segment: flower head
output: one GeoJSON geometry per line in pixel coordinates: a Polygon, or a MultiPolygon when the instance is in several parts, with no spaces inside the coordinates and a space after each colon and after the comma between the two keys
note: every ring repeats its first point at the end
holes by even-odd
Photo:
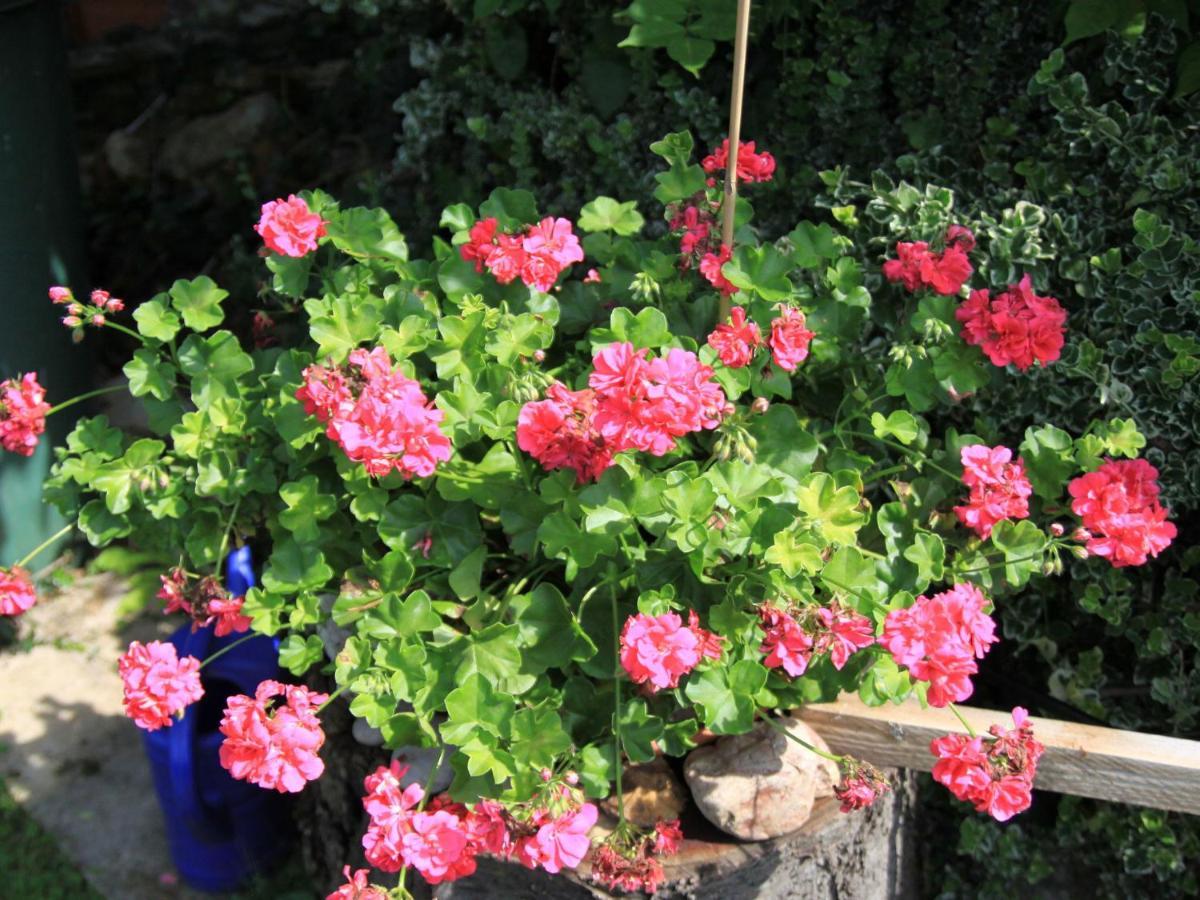
{"type": "Polygon", "coordinates": [[[1146,460],[1107,460],[1095,471],[1073,479],[1068,486],[1073,511],[1082,518],[1081,540],[1085,540],[1088,553],[1106,558],[1115,567],[1141,565],[1164,550],[1177,535],[1176,526],[1167,520],[1168,512],[1158,501],[1157,469],[1146,460]]]}
{"type": "Polygon", "coordinates": [[[7,569],[0,567],[0,615],[15,616],[27,611],[35,605],[37,599],[34,585],[29,573],[18,565],[7,569]]]}
{"type": "Polygon", "coordinates": [[[154,731],[171,724],[173,716],[201,698],[204,692],[200,679],[200,662],[189,655],[180,660],[173,644],[156,641],[145,644],[133,641],[118,662],[119,673],[123,682],[125,714],[139,727],[149,731],[154,731]]]}
{"type": "Polygon", "coordinates": [[[45,401],[45,390],[38,382],[35,373],[27,373],[19,377],[0,382],[0,445],[7,451],[28,457],[34,455],[39,436],[45,432],[45,418],[52,408],[45,401]]]}
{"type": "Polygon", "coordinates": [[[708,337],[708,344],[716,350],[719,358],[724,365],[731,368],[740,368],[749,364],[757,349],[763,342],[761,333],[757,324],[747,318],[743,307],[737,306],[732,308],[729,323],[720,323],[708,337]]]}
{"type": "Polygon", "coordinates": [[[1012,363],[1022,372],[1038,362],[1044,366],[1058,359],[1063,345],[1067,313],[1055,298],[1038,296],[1033,292],[1030,276],[1026,276],[993,299],[987,289],[972,291],[967,301],[958,306],[955,316],[962,325],[962,337],[969,344],[980,347],[993,364],[1002,367],[1012,363]]]}
{"type": "Polygon", "coordinates": [[[737,291],[737,287],[726,278],[722,271],[722,266],[732,258],[732,252],[730,246],[722,244],[719,253],[706,252],[699,262],[699,269],[701,273],[722,296],[731,296],[737,291]]]}
{"type": "Polygon", "coordinates": [[[834,789],[834,794],[841,803],[840,812],[846,813],[871,806],[881,795],[890,789],[890,784],[881,771],[869,763],[849,757],[843,757],[840,766],[842,780],[834,789]]]}
{"type": "Polygon", "coordinates": [[[372,886],[368,883],[369,869],[359,869],[352,872],[350,866],[346,865],[342,871],[347,882],[328,895],[325,900],[387,900],[388,894],[383,889],[372,886]]]}
{"type": "Polygon", "coordinates": [[[772,321],[769,342],[775,364],[786,371],[791,372],[795,370],[798,364],[807,358],[809,351],[809,344],[816,335],[806,328],[805,314],[797,308],[782,303],[779,308],[779,316],[772,321]]]}
{"type": "Polygon", "coordinates": [[[959,799],[973,802],[977,811],[986,812],[999,821],[1005,821],[1029,807],[1032,801],[1032,789],[1038,762],[1045,748],[1036,740],[1026,710],[1017,706],[1012,712],[1014,728],[1006,731],[996,724],[990,727],[988,736],[947,735],[933,740],[929,749],[938,759],[933,768],[933,779],[944,785],[959,799]]]}
{"type": "Polygon", "coordinates": [[[908,291],[915,292],[925,287],[945,296],[957,295],[974,270],[967,255],[974,247],[974,235],[968,228],[952,224],[945,235],[945,248],[935,253],[925,241],[909,242],[898,242],[895,248],[897,257],[884,262],[883,273],[888,282],[901,282],[908,291]]]}
{"type": "Polygon", "coordinates": [[[259,684],[253,698],[240,694],[229,698],[219,728],[225,738],[219,752],[221,765],[236,779],[249,781],[267,789],[293,793],[302,790],[306,783],[320,777],[324,770],[324,765],[318,754],[325,737],[315,710],[329,698],[305,687],[268,680],[259,684]],[[275,697],[284,697],[282,704],[272,705],[275,697]]]}
{"type": "Polygon", "coordinates": [[[622,630],[620,640],[620,663],[635,684],[649,684],[652,691],[676,687],[680,677],[690,672],[701,660],[702,639],[691,628],[684,626],[681,617],[674,613],[669,612],[656,616],[639,613],[628,618],[622,630]]]}
{"type": "MultiPolygon", "coordinates": [[[[768,152],[756,152],[756,141],[745,142],[739,141],[736,166],[737,179],[744,183],[768,182],[772,179],[776,166],[775,158],[768,152]]],[[[702,166],[708,175],[713,175],[728,168],[729,139],[725,138],[720,145],[702,160],[702,166]]]]}
{"type": "Polygon", "coordinates": [[[260,220],[254,227],[268,249],[280,255],[296,258],[302,257],[317,249],[319,239],[326,235],[326,222],[317,214],[311,211],[306,201],[294,194],[285,199],[272,200],[262,205],[260,220]]]}
{"type": "Polygon", "coordinates": [[[1026,518],[1029,514],[1028,498],[1032,493],[1032,486],[1025,474],[1023,459],[1011,463],[1012,453],[1007,447],[993,447],[977,444],[962,447],[960,456],[964,470],[963,481],[970,491],[967,503],[953,508],[960,522],[972,529],[983,539],[989,538],[994,525],[1001,521],[1026,518]]]}

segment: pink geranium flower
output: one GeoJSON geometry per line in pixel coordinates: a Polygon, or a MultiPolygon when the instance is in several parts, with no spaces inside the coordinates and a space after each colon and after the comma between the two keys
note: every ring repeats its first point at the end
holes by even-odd
{"type": "Polygon", "coordinates": [[[1011,363],[1023,372],[1037,362],[1044,366],[1058,359],[1063,345],[1067,313],[1055,298],[1036,295],[1032,288],[1030,276],[1025,275],[1018,284],[1011,285],[993,299],[987,289],[973,290],[967,300],[958,307],[954,315],[962,324],[961,335],[968,344],[979,346],[994,365],[1003,367],[1011,363]]]}
{"type": "Polygon", "coordinates": [[[125,714],[139,727],[149,731],[154,731],[171,724],[173,716],[201,698],[204,692],[200,679],[200,662],[189,655],[180,660],[173,644],[156,641],[145,644],[133,641],[118,662],[119,673],[123,681],[125,714]]]}
{"type": "Polygon", "coordinates": [[[405,864],[417,869],[429,884],[436,884],[474,873],[476,866],[474,855],[469,849],[469,838],[461,820],[451,812],[440,810],[435,812],[419,812],[412,816],[410,828],[404,835],[402,841],[402,853],[405,864]]]}
{"type": "Polygon", "coordinates": [[[305,256],[317,248],[319,239],[326,235],[326,222],[317,214],[310,210],[305,199],[290,194],[287,199],[272,200],[262,205],[260,220],[254,229],[262,238],[268,249],[280,255],[297,258],[305,256]]]}
{"type": "Polygon", "coordinates": [[[1027,518],[1029,513],[1028,499],[1032,492],[1032,486],[1025,474],[1023,459],[1011,463],[1012,455],[1010,449],[1000,446],[992,448],[977,444],[963,447],[959,453],[964,468],[963,481],[970,491],[967,503],[953,508],[960,522],[972,529],[983,539],[988,538],[995,524],[1001,521],[1027,518]]]}
{"type": "Polygon", "coordinates": [[[0,567],[0,615],[15,616],[27,611],[36,604],[37,598],[32,579],[26,570],[17,565],[7,569],[0,567]]]}
{"type": "Polygon", "coordinates": [[[1034,738],[1033,728],[1026,710],[1017,706],[1012,712],[1014,728],[1006,731],[997,725],[990,726],[988,737],[953,734],[932,740],[930,750],[938,758],[932,772],[934,780],[944,785],[958,798],[974,803],[977,811],[986,812],[999,821],[1005,821],[1028,808],[1032,801],[1032,789],[1038,762],[1044,751],[1043,745],[1034,738]]]}
{"type": "Polygon", "coordinates": [[[547,217],[528,229],[523,241],[524,248],[530,255],[546,255],[556,264],[559,271],[573,264],[584,260],[584,254],[578,238],[572,230],[572,224],[568,219],[547,217]]]}
{"type": "Polygon", "coordinates": [[[6,451],[29,457],[35,452],[39,436],[45,432],[45,418],[52,408],[45,401],[45,392],[34,373],[27,373],[19,377],[0,382],[0,445],[6,451]]]}
{"type": "Polygon", "coordinates": [[[388,894],[383,890],[370,885],[368,881],[369,869],[357,869],[352,874],[350,866],[346,865],[342,871],[347,882],[328,895],[325,900],[387,900],[388,894]]]}
{"type": "Polygon", "coordinates": [[[729,323],[720,323],[708,337],[708,344],[716,351],[722,363],[731,368],[740,368],[749,364],[756,350],[763,342],[760,330],[757,324],[747,318],[743,306],[732,307],[729,323]]]}
{"type": "Polygon", "coordinates": [[[737,287],[730,282],[724,275],[721,267],[732,258],[732,249],[727,245],[721,245],[719,253],[706,252],[699,262],[699,269],[701,273],[722,296],[731,296],[737,291],[737,287]]]}
{"type": "Polygon", "coordinates": [[[628,618],[622,630],[620,641],[620,663],[635,684],[649,684],[652,691],[675,687],[681,677],[694,669],[701,659],[701,639],[689,628],[684,626],[681,617],[674,613],[669,612],[656,616],[650,616],[640,613],[628,618]]]}
{"type": "Polygon", "coordinates": [[[328,695],[314,692],[305,687],[268,680],[258,684],[254,698],[239,694],[229,698],[219,729],[225,737],[219,752],[221,764],[236,779],[249,781],[267,789],[293,793],[302,790],[306,783],[320,777],[325,767],[318,754],[325,738],[315,709],[328,699],[328,695]],[[273,706],[274,697],[284,697],[283,704],[273,706]]]}
{"type": "Polygon", "coordinates": [[[786,371],[791,372],[808,356],[810,343],[815,336],[813,332],[807,329],[804,313],[796,307],[781,304],[779,308],[780,315],[772,321],[770,335],[768,342],[771,347],[775,364],[786,371]]]}
{"type": "Polygon", "coordinates": [[[1085,530],[1086,549],[1092,554],[1106,558],[1115,567],[1141,565],[1164,550],[1177,535],[1176,526],[1167,520],[1168,512],[1158,501],[1157,469],[1144,459],[1115,461],[1107,459],[1097,470],[1074,479],[1068,485],[1073,511],[1080,516],[1085,530]]]}
{"type": "Polygon", "coordinates": [[[594,804],[585,803],[576,810],[540,826],[534,838],[541,867],[553,874],[565,869],[577,868],[592,846],[588,833],[598,819],[598,809],[594,804]]]}

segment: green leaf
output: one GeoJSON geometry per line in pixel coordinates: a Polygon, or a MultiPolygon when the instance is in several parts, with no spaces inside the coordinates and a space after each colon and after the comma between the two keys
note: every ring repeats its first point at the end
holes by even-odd
{"type": "Polygon", "coordinates": [[[1075,472],[1074,443],[1068,433],[1052,425],[1026,428],[1025,439],[1020,446],[1020,456],[1024,460],[1026,473],[1037,495],[1052,500],[1060,497],[1070,476],[1075,472]]]}
{"type": "Polygon", "coordinates": [[[285,483],[280,489],[279,494],[288,508],[279,513],[279,523],[293,533],[299,542],[316,542],[320,537],[319,523],[333,515],[338,509],[337,499],[334,495],[320,493],[318,478],[314,475],[307,475],[298,481],[285,483]]]}
{"type": "Polygon", "coordinates": [[[352,256],[379,258],[390,261],[401,262],[408,260],[407,246],[404,238],[391,218],[384,209],[356,207],[337,212],[327,224],[327,235],[336,247],[352,256]]]}
{"type": "Polygon", "coordinates": [[[172,305],[180,314],[187,327],[195,331],[204,331],[219,325],[225,317],[220,304],[230,294],[226,291],[220,288],[207,276],[201,276],[190,281],[181,279],[174,282],[169,292],[172,305]]]}
{"type": "Polygon", "coordinates": [[[876,412],[871,414],[871,423],[875,437],[884,438],[890,436],[894,437],[903,444],[907,445],[913,443],[921,431],[919,423],[912,414],[904,410],[897,410],[890,413],[886,418],[880,413],[876,412]]]}
{"type": "Polygon", "coordinates": [[[118,538],[126,536],[132,532],[132,525],[123,517],[111,513],[103,501],[96,499],[85,504],[79,513],[78,524],[91,545],[98,547],[105,546],[118,538]]]}
{"type": "Polygon", "coordinates": [[[756,247],[742,244],[736,251],[732,260],[724,265],[723,272],[730,282],[742,290],[755,293],[768,302],[784,301],[792,296],[794,289],[787,275],[793,267],[792,262],[772,245],[756,247]]]}
{"type": "Polygon", "coordinates": [[[321,638],[316,635],[303,636],[295,634],[290,634],[280,643],[279,654],[279,663],[295,676],[299,677],[315,664],[325,659],[324,648],[321,638]]]}
{"type": "Polygon", "coordinates": [[[1118,25],[1121,18],[1121,4],[1116,0],[1072,0],[1068,7],[1064,20],[1066,29],[1065,44],[1101,33],[1118,25]]]}
{"type": "Polygon", "coordinates": [[[321,589],[335,576],[333,570],[326,564],[324,556],[317,547],[309,544],[300,544],[291,538],[276,543],[262,576],[263,588],[274,593],[293,593],[321,589]]]}
{"type": "Polygon", "coordinates": [[[653,307],[646,307],[636,314],[624,307],[618,307],[611,313],[609,329],[592,329],[592,342],[593,348],[615,341],[628,341],[638,348],[648,348],[657,349],[671,340],[671,334],[667,318],[661,311],[653,307]]]}
{"type": "Polygon", "coordinates": [[[317,355],[320,360],[329,357],[335,362],[343,362],[352,350],[360,344],[376,337],[382,317],[380,310],[373,304],[339,295],[333,302],[328,312],[313,316],[310,320],[310,336],[318,344],[317,355]]]}
{"type": "Polygon", "coordinates": [[[165,361],[155,352],[147,348],[141,348],[134,351],[132,358],[123,366],[123,372],[129,381],[130,392],[137,398],[149,394],[160,400],[166,400],[173,395],[176,370],[173,365],[165,361]]]}
{"type": "Polygon", "coordinates": [[[652,195],[663,204],[676,203],[691,197],[706,188],[706,174],[700,166],[695,164],[680,164],[676,163],[666,172],[657,173],[654,178],[658,184],[652,195]]]}
{"type": "Polygon", "coordinates": [[[205,337],[192,334],[183,343],[178,354],[179,363],[183,372],[192,379],[192,397],[201,409],[206,409],[219,400],[238,396],[237,380],[241,375],[251,372],[254,367],[251,357],[240,349],[237,339],[231,332],[222,330],[205,337]]]}
{"type": "Polygon", "coordinates": [[[517,596],[512,602],[511,607],[514,623],[519,631],[522,653],[527,671],[538,672],[553,668],[564,668],[572,661],[581,661],[591,658],[596,653],[596,647],[583,631],[560,591],[552,585],[542,582],[531,593],[517,596]]]}
{"type": "Polygon", "coordinates": [[[272,288],[277,292],[295,299],[303,298],[308,286],[314,255],[308,254],[302,257],[291,257],[272,254],[265,259],[266,266],[273,274],[272,288]]]}
{"type": "Polygon", "coordinates": [[[1003,552],[1005,564],[1004,571],[1006,580],[1014,587],[1022,587],[1030,577],[1042,568],[1047,540],[1046,535],[1032,522],[1026,519],[1015,523],[1007,520],[997,523],[991,534],[991,543],[1003,552]]]}
{"type": "Polygon", "coordinates": [[[1184,48],[1180,53],[1177,59],[1176,84],[1174,96],[1180,98],[1200,90],[1200,41],[1194,41],[1184,48]]]}
{"type": "Polygon", "coordinates": [[[483,565],[487,555],[487,548],[482,545],[473,550],[455,566],[448,576],[449,587],[460,600],[471,600],[479,594],[483,565]]]}
{"type": "Polygon", "coordinates": [[[903,557],[917,566],[918,572],[915,586],[917,591],[922,591],[932,582],[942,581],[944,572],[945,550],[943,542],[937,535],[926,532],[917,532],[914,536],[912,544],[904,549],[903,557]]]}
{"type": "Polygon", "coordinates": [[[489,680],[476,672],[464,679],[461,684],[446,696],[445,706],[449,719],[440,727],[443,740],[453,743],[461,743],[469,739],[476,731],[481,729],[499,738],[508,738],[516,705],[513,696],[495,690],[489,680]]]}
{"type": "Polygon", "coordinates": [[[801,426],[794,407],[784,404],[772,404],[766,413],[751,420],[749,430],[757,442],[756,459],[758,463],[769,467],[776,476],[791,484],[797,484],[798,480],[809,472],[818,454],[818,442],[811,432],[801,426]]]}
{"type": "Polygon", "coordinates": [[[561,718],[555,710],[544,706],[534,708],[524,708],[517,711],[512,720],[512,736],[511,751],[516,762],[527,769],[533,770],[553,766],[561,755],[571,748],[571,738],[563,728],[561,718]]]}
{"type": "Polygon", "coordinates": [[[853,544],[858,530],[868,520],[868,513],[859,509],[862,499],[854,488],[849,486],[839,487],[829,473],[812,473],[804,479],[796,493],[796,502],[801,511],[813,521],[813,525],[831,543],[853,544]]]}
{"type": "Polygon", "coordinates": [[[611,231],[621,236],[630,236],[639,232],[644,224],[644,219],[637,210],[635,201],[620,202],[611,197],[601,196],[582,207],[578,221],[579,228],[588,232],[611,231]]]}
{"type": "Polygon", "coordinates": [[[146,337],[163,342],[170,341],[179,331],[181,324],[179,316],[167,307],[167,294],[159,294],[154,298],[139,305],[132,313],[133,318],[137,324],[139,333],[146,337]]]}
{"type": "Polygon", "coordinates": [[[626,700],[622,704],[620,717],[621,745],[630,762],[636,763],[651,761],[657,755],[653,745],[663,734],[663,719],[649,714],[645,700],[639,697],[626,700]]]}
{"type": "Polygon", "coordinates": [[[822,265],[823,260],[832,260],[840,256],[841,252],[836,241],[837,234],[829,224],[823,223],[818,226],[806,221],[801,223],[787,236],[794,247],[793,257],[797,265],[803,268],[816,269],[822,265]]]}
{"type": "Polygon", "coordinates": [[[661,140],[651,143],[650,148],[651,152],[663,158],[669,164],[687,165],[691,159],[694,147],[694,140],[689,130],[666,134],[661,140]]]}
{"type": "Polygon", "coordinates": [[[1137,458],[1141,449],[1146,446],[1146,438],[1139,431],[1133,419],[1114,419],[1102,425],[1099,429],[1108,452],[1113,455],[1117,455],[1132,459],[1137,458]]]}
{"type": "Polygon", "coordinates": [[[502,187],[492,191],[487,200],[480,205],[480,213],[483,218],[493,217],[498,219],[499,230],[509,232],[517,231],[524,225],[536,222],[538,218],[535,196],[528,191],[507,189],[502,187]]]}
{"type": "Polygon", "coordinates": [[[690,678],[684,693],[703,708],[703,719],[708,728],[717,734],[734,734],[746,732],[752,727],[758,706],[755,697],[765,685],[768,673],[762,664],[753,660],[741,660],[728,669],[714,666],[690,678]]]}
{"type": "Polygon", "coordinates": [[[790,531],[776,532],[774,542],[764,555],[764,561],[781,567],[788,578],[795,578],[803,572],[814,574],[820,570],[823,564],[821,552],[822,548],[790,531]]]}
{"type": "Polygon", "coordinates": [[[715,49],[715,42],[707,39],[684,34],[676,36],[668,42],[666,47],[668,55],[674,60],[695,76],[699,77],[701,70],[714,53],[715,49]]]}
{"type": "Polygon", "coordinates": [[[455,671],[455,680],[460,683],[473,674],[477,673],[488,680],[497,688],[516,695],[522,694],[532,686],[535,680],[534,676],[521,674],[522,662],[519,631],[516,626],[497,623],[482,630],[458,637],[446,647],[458,651],[460,661],[455,671]]]}

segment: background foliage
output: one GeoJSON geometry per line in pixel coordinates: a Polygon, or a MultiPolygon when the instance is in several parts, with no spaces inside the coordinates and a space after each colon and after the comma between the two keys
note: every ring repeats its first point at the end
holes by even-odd
{"type": "MultiPolygon", "coordinates": [[[[1023,695],[1041,690],[1040,712],[1192,737],[1200,737],[1200,553],[1190,539],[1200,514],[1200,316],[1198,272],[1200,104],[1187,87],[1200,11],[1186,3],[1098,3],[1090,20],[1077,3],[820,0],[802,5],[772,0],[756,5],[745,131],[781,161],[775,185],[755,195],[756,219],[766,233],[778,234],[819,206],[871,239],[876,261],[888,239],[939,212],[925,185],[943,185],[972,200],[971,220],[1011,207],[1020,218],[989,222],[986,269],[998,285],[1016,260],[1044,277],[1070,309],[1072,335],[1062,363],[1047,373],[988,386],[978,432],[1007,435],[1005,422],[1054,421],[1073,431],[1097,405],[1138,422],[1180,529],[1178,545],[1157,562],[1135,571],[1073,566],[1070,579],[1043,580],[999,609],[1010,655],[995,654],[983,671],[983,699],[1001,704],[1012,697],[986,692],[988,669],[1009,671],[1023,695]],[[876,182],[885,195],[905,181],[917,187],[918,200],[872,201],[865,186],[881,168],[889,180],[876,182]],[[840,177],[822,181],[816,173],[840,168],[840,177]]],[[[518,185],[536,191],[541,209],[571,216],[592,195],[643,196],[658,162],[645,149],[668,122],[714,144],[722,134],[730,47],[714,25],[711,56],[702,63],[685,48],[630,38],[640,4],[538,0],[324,0],[324,29],[334,41],[353,31],[357,45],[351,85],[395,84],[396,158],[368,179],[359,168],[346,180],[392,209],[406,234],[431,234],[442,206],[451,201],[479,202],[494,185],[518,185]]],[[[1006,883],[1014,870],[1042,886],[1063,861],[1099,880],[1109,895],[1189,896],[1198,890],[1186,861],[1196,857],[1200,828],[1195,819],[1046,795],[1019,826],[967,819],[930,890],[954,897],[975,892],[990,874],[1006,883]]],[[[242,179],[225,218],[205,217],[211,246],[253,219],[248,198],[272,193],[251,177],[242,179]]],[[[377,134],[380,112],[366,103],[338,126],[377,134]]],[[[237,271],[252,241],[226,246],[214,269],[237,271]]],[[[314,181],[310,168],[271,172],[282,190],[314,181]]],[[[97,229],[111,208],[96,207],[97,229]]]]}

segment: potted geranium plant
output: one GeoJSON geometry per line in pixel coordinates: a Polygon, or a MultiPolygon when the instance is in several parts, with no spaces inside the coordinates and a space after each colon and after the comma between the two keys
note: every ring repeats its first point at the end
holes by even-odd
{"type": "MultiPolygon", "coordinates": [[[[556,873],[591,857],[593,875],[605,885],[653,890],[681,836],[676,821],[641,830],[624,818],[594,847],[595,800],[620,792],[623,764],[688,753],[701,734],[738,735],[781,710],[853,690],[873,704],[917,695],[939,707],[967,699],[978,661],[998,638],[988,610],[1007,593],[1058,567],[1062,552],[1102,557],[1096,565],[1140,565],[1175,536],[1132,421],[1099,422],[1074,438],[1048,425],[1030,429],[1020,447],[1004,447],[995,435],[933,430],[923,413],[960,403],[1008,366],[1053,365],[1063,344],[1068,313],[1041,283],[982,284],[974,272],[975,231],[935,204],[896,246],[857,248],[836,222],[802,222],[788,235],[761,241],[741,200],[733,245],[720,241],[718,176],[731,164],[744,182],[769,181],[775,161],[752,146],[722,146],[697,165],[690,135],[678,132],[652,147],[667,163],[654,197],[666,207],[667,228],[652,239],[634,201],[597,197],[572,220],[540,214],[528,192],[498,189],[478,208],[448,207],[430,259],[413,259],[393,219],[381,209],[345,208],[316,191],[265,204],[259,226],[269,278],[259,296],[232,301],[257,310],[251,335],[223,329],[230,298],[207,277],[183,281],[132,310],[134,329],[119,325],[107,294],[84,302],[56,287],[68,327],[120,326],[139,343],[125,369],[130,391],[144,402],[153,436],[131,439],[99,417],[82,420],[59,453],[46,493],[96,547],[126,538],[180,560],[163,578],[165,600],[202,621],[281,637],[280,663],[297,676],[324,666],[337,684],[330,696],[274,682],[227,703],[222,758],[232,776],[291,793],[321,775],[321,708],[342,693],[389,746],[440,747],[455,775],[444,795],[407,780],[402,765],[366,773],[366,859],[379,871],[416,871],[432,884],[469,875],[483,852],[556,873]],[[229,547],[250,541],[265,553],[260,586],[234,598],[208,577],[229,547]],[[350,635],[328,649],[317,628],[330,620],[350,635]]],[[[1000,819],[1027,807],[1040,747],[1019,708],[1011,730],[935,742],[940,782],[1000,819]]],[[[165,727],[197,694],[199,661],[138,644],[122,660],[131,714],[142,727],[165,727]]],[[[28,379],[6,383],[0,426],[7,450],[31,447],[46,406],[28,379]]],[[[843,810],[867,807],[887,785],[870,765],[839,756],[843,810]]],[[[13,567],[0,587],[7,614],[33,602],[24,570],[13,567]]],[[[407,896],[404,888],[373,888],[361,869],[333,897],[407,896]]]]}

